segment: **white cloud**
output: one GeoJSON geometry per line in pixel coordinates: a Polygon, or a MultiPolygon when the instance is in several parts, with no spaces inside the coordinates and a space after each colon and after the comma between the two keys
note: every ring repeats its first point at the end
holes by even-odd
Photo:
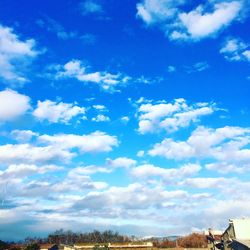
{"type": "Polygon", "coordinates": [[[139,132],[143,134],[147,133],[151,133],[163,130],[170,132],[172,131],[176,131],[182,127],[186,127],[190,125],[190,123],[199,121],[199,118],[203,116],[212,114],[216,109],[214,104],[202,103],[198,103],[188,106],[187,102],[183,99],[175,99],[173,103],[168,103],[164,102],[157,104],[146,103],[141,105],[138,110],[139,118],[139,132]]]}
{"type": "Polygon", "coordinates": [[[194,187],[201,189],[208,188],[223,188],[227,185],[231,184],[232,180],[223,177],[215,178],[205,178],[201,177],[199,178],[189,178],[185,180],[180,183],[182,185],[194,187]]]}
{"type": "Polygon", "coordinates": [[[23,82],[27,81],[22,70],[23,63],[27,63],[31,59],[35,57],[39,53],[34,49],[35,45],[35,40],[31,39],[25,40],[26,41],[21,41],[18,36],[14,32],[12,28],[6,27],[0,25],[0,77],[7,81],[18,82],[22,84],[23,82]]]}
{"type": "Polygon", "coordinates": [[[12,164],[11,166],[10,164],[6,170],[0,172],[0,180],[2,183],[5,179],[7,182],[11,180],[8,179],[17,178],[24,178],[28,177],[33,174],[43,174],[48,172],[52,172],[60,170],[63,168],[55,165],[45,165],[39,166],[35,165],[19,164],[12,164]]]}
{"type": "Polygon", "coordinates": [[[67,149],[78,148],[82,153],[93,152],[93,153],[100,152],[108,152],[112,150],[112,147],[118,146],[118,141],[116,137],[115,136],[111,136],[103,132],[97,131],[87,135],[64,134],[52,135],[54,136],[48,135],[43,135],[38,137],[38,140],[43,143],[54,146],[56,148],[62,148],[67,149]]]}
{"type": "Polygon", "coordinates": [[[109,117],[102,114],[101,114],[97,115],[97,116],[92,118],[92,121],[97,122],[109,122],[110,120],[110,118],[109,117]]]}
{"type": "Polygon", "coordinates": [[[85,108],[77,106],[73,104],[60,102],[55,102],[48,100],[44,100],[46,101],[38,101],[37,107],[34,111],[33,114],[39,121],[47,120],[52,123],[63,123],[67,124],[72,118],[81,114],[85,114],[85,108]]]}
{"type": "MultiPolygon", "coordinates": [[[[213,12],[205,12],[204,6],[199,6],[194,10],[188,13],[179,13],[179,17],[183,26],[185,27],[185,33],[181,34],[193,39],[200,39],[216,34],[220,30],[229,25],[238,15],[242,7],[242,3],[238,1],[232,1],[230,2],[223,2],[217,3],[212,7],[214,8],[213,12]]],[[[172,37],[173,39],[176,37],[172,37]]]]}
{"type": "Polygon", "coordinates": [[[4,122],[13,120],[23,115],[30,109],[31,109],[30,103],[30,99],[28,96],[20,94],[15,91],[8,89],[7,90],[1,91],[0,94],[0,122],[4,122]]]}
{"type": "Polygon", "coordinates": [[[217,160],[231,162],[242,162],[240,163],[248,162],[250,158],[250,151],[248,148],[244,148],[250,143],[250,129],[246,128],[236,127],[231,127],[227,126],[220,128],[216,129],[212,129],[203,127],[198,127],[191,135],[186,141],[174,141],[173,139],[167,138],[160,143],[155,144],[153,148],[148,152],[152,156],[162,156],[169,159],[187,159],[195,157],[206,158],[213,158],[217,160]]]}
{"type": "Polygon", "coordinates": [[[98,84],[103,90],[111,92],[114,92],[117,86],[119,85],[120,86],[125,85],[132,79],[128,76],[124,75],[120,73],[114,74],[104,71],[89,72],[89,66],[83,65],[83,63],[79,60],[71,60],[69,62],[62,66],[63,65],[58,65],[55,67],[56,71],[56,77],[57,79],[64,78],[74,78],[81,82],[98,84]]]}
{"type": "Polygon", "coordinates": [[[137,4],[137,16],[141,18],[147,25],[159,26],[170,39],[175,40],[189,40],[196,41],[204,38],[213,36],[226,27],[239,17],[241,12],[244,8],[244,1],[234,0],[236,1],[210,1],[205,4],[197,6],[196,8],[187,13],[181,9],[187,5],[189,1],[183,0],[174,1],[170,0],[144,0],[137,4]]]}
{"type": "Polygon", "coordinates": [[[232,39],[227,39],[220,51],[221,54],[224,55],[225,59],[226,59],[230,61],[250,61],[250,55],[249,44],[246,43],[239,39],[235,38],[230,38],[232,39]]]}

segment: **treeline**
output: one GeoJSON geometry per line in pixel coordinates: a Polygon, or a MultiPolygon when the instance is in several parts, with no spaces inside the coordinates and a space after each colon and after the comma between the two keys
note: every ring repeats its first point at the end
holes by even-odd
{"type": "Polygon", "coordinates": [[[129,237],[121,235],[117,232],[111,231],[112,230],[107,230],[102,232],[95,230],[93,232],[85,233],[76,233],[69,230],[67,231],[60,229],[48,235],[48,237],[44,238],[26,238],[24,243],[26,244],[26,245],[35,243],[42,244],[47,244],[45,243],[54,244],[67,244],[72,245],[70,244],[85,243],[120,243],[132,241],[129,237]]]}
{"type": "MultiPolygon", "coordinates": [[[[50,234],[45,238],[26,238],[22,244],[8,244],[4,242],[0,241],[0,250],[8,249],[13,250],[17,250],[25,246],[25,250],[38,250],[41,243],[42,244],[55,244],[59,245],[62,244],[71,245],[79,243],[88,243],[92,244],[109,243],[126,243],[135,241],[135,237],[130,237],[121,235],[117,232],[109,230],[102,232],[96,230],[92,232],[88,233],[75,233],[71,231],[65,231],[61,229],[54,232],[50,234]]],[[[175,240],[170,240],[167,238],[163,239],[159,239],[155,238],[148,239],[145,241],[153,241],[154,247],[161,248],[207,248],[207,242],[206,238],[203,234],[193,233],[183,237],[179,237],[175,240]]]]}
{"type": "Polygon", "coordinates": [[[173,240],[166,239],[162,241],[156,240],[153,241],[155,247],[160,248],[181,248],[207,248],[207,240],[205,236],[205,235],[197,233],[193,233],[187,236],[181,237],[180,237],[177,239],[173,241],[173,240]]]}

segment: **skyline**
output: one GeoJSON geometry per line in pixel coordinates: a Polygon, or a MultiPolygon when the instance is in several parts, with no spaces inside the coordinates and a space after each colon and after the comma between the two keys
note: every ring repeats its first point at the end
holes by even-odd
{"type": "Polygon", "coordinates": [[[24,1],[13,1],[1,0],[0,5],[0,220],[0,238],[18,240],[28,236],[42,236],[61,228],[75,231],[116,230],[122,234],[143,236],[156,235],[180,235],[213,227],[217,229],[225,228],[230,218],[250,216],[249,180],[250,160],[250,67],[249,0],[202,1],[172,0],[128,0],[124,1],[106,0],[24,1]]]}

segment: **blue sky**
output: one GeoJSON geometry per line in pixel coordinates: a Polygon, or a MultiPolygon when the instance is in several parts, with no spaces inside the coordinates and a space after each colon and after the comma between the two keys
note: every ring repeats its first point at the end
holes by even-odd
{"type": "Polygon", "coordinates": [[[210,227],[224,229],[229,218],[250,216],[249,182],[250,156],[250,116],[249,103],[250,69],[249,0],[204,1],[170,0],[118,0],[12,1],[2,0],[0,4],[0,220],[0,239],[21,239],[29,235],[43,236],[52,231],[60,228],[82,231],[112,229],[124,234],[141,236],[158,235],[180,235],[210,227]]]}

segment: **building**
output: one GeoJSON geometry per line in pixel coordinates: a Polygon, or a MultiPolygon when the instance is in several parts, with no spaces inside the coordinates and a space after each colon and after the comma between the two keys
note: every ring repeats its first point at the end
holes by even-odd
{"type": "Polygon", "coordinates": [[[224,247],[225,250],[232,250],[230,249],[237,250],[250,250],[250,218],[245,218],[241,219],[235,219],[229,220],[229,225],[228,227],[222,235],[222,240],[224,247]]]}
{"type": "Polygon", "coordinates": [[[41,244],[40,246],[40,250],[59,250],[58,246],[55,244],[41,244]]]}

